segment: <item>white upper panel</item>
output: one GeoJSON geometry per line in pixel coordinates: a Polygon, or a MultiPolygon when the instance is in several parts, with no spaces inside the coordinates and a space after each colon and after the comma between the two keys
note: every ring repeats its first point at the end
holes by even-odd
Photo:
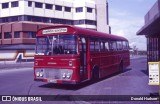
{"type": "MultiPolygon", "coordinates": [[[[106,14],[106,4],[107,0],[0,0],[0,18],[2,17],[6,17],[22,15],[39,16],[43,17],[56,18],[71,20],[90,20],[97,21],[97,30],[102,30],[107,31],[105,30],[108,26],[106,23],[107,18],[108,18],[106,14]],[[19,3],[18,7],[11,7],[11,2],[13,1],[19,1],[19,3]],[[44,7],[40,8],[35,7],[35,2],[38,2],[43,4],[43,6],[44,7]],[[7,3],[7,2],[9,3],[9,7],[4,9],[3,7],[2,9],[2,3],[7,3]],[[76,12],[76,8],[78,7],[82,7],[83,8],[83,12],[76,12]],[[58,5],[62,7],[62,10],[58,11],[59,10],[55,10],[55,5],[58,5]],[[46,9],[46,4],[50,4],[53,5],[52,9],[46,9]],[[65,7],[70,7],[71,9],[71,11],[70,12],[66,12],[65,9],[65,7]],[[30,8],[28,5],[28,1],[32,1],[32,5],[30,8]],[[88,6],[90,8],[92,8],[92,12],[88,12],[87,10],[88,6]]],[[[85,25],[81,27],[87,27],[85,28],[91,27],[95,29],[95,26],[85,25]]]]}

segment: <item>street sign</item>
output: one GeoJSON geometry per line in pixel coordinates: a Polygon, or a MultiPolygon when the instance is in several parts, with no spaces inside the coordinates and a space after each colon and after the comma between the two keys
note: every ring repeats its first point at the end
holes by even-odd
{"type": "Polygon", "coordinates": [[[148,69],[149,67],[149,85],[160,85],[160,62],[148,62],[148,67],[149,65],[148,69]]]}

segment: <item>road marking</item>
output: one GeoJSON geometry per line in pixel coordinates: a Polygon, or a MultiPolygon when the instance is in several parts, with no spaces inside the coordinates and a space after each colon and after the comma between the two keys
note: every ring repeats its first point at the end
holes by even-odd
{"type": "Polygon", "coordinates": [[[113,88],[109,87],[106,87],[103,89],[107,90],[111,90],[113,88]]]}
{"type": "Polygon", "coordinates": [[[20,72],[24,71],[33,70],[33,68],[21,68],[17,69],[2,69],[0,70],[0,74],[1,74],[4,73],[2,74],[7,73],[20,72]]]}

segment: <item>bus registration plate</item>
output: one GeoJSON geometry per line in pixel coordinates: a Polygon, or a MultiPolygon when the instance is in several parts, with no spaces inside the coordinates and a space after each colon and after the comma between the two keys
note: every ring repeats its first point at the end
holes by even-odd
{"type": "Polygon", "coordinates": [[[52,83],[57,83],[57,81],[53,79],[50,79],[49,82],[52,83]]]}

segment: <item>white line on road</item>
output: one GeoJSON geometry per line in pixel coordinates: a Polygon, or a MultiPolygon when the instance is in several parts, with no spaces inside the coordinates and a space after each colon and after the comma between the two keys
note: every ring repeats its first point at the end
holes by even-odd
{"type": "Polygon", "coordinates": [[[2,69],[0,70],[0,74],[8,73],[19,72],[31,70],[33,70],[33,68],[20,68],[18,69],[2,69]]]}

